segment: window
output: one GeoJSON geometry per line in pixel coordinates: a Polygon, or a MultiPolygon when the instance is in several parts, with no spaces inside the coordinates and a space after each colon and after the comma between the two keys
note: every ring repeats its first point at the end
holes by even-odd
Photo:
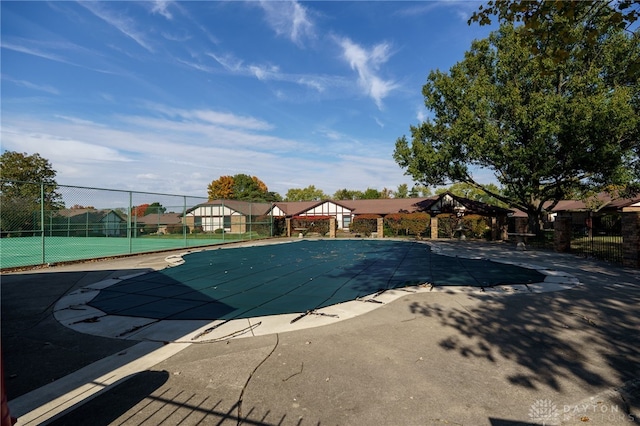
{"type": "Polygon", "coordinates": [[[343,218],[343,229],[348,229],[350,225],[351,221],[351,216],[349,215],[344,215],[343,218]]]}

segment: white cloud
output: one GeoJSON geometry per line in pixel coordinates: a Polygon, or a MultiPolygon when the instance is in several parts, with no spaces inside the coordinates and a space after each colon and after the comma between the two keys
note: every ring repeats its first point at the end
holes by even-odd
{"type": "Polygon", "coordinates": [[[374,100],[379,109],[382,109],[384,98],[388,96],[390,92],[398,87],[398,84],[391,80],[386,80],[379,76],[378,72],[381,65],[387,62],[390,57],[390,45],[386,43],[377,44],[371,49],[367,49],[357,44],[345,37],[341,39],[337,40],[342,50],[343,59],[347,61],[353,70],[357,71],[358,77],[358,82],[364,92],[374,100]]]}
{"type": "Polygon", "coordinates": [[[234,127],[252,130],[271,130],[274,126],[264,121],[248,116],[243,116],[230,113],[203,109],[189,110],[167,107],[163,105],[147,103],[146,107],[153,111],[159,112],[170,117],[175,117],[181,119],[180,123],[184,123],[184,120],[202,122],[205,124],[214,124],[229,127],[234,127]]]}
{"type": "Polygon", "coordinates": [[[59,90],[51,86],[47,85],[36,84],[29,81],[17,79],[12,78],[3,74],[2,79],[23,87],[30,89],[44,92],[56,95],[60,94],[59,90]]]}
{"type": "Polygon", "coordinates": [[[212,58],[226,69],[233,72],[242,71],[242,65],[243,61],[237,58],[230,54],[222,55],[217,55],[213,53],[204,53],[208,56],[212,58]]]}
{"type": "Polygon", "coordinates": [[[172,14],[168,11],[168,7],[173,2],[167,1],[157,0],[152,3],[152,10],[151,8],[152,13],[161,15],[167,19],[172,21],[173,17],[172,14]]]}
{"type": "Polygon", "coordinates": [[[136,23],[129,17],[114,13],[102,6],[106,3],[96,2],[80,2],[80,4],[96,16],[115,28],[126,36],[132,39],[139,45],[148,51],[153,53],[154,50],[150,43],[147,41],[144,33],[138,29],[136,23]]]}
{"type": "Polygon", "coordinates": [[[311,38],[315,36],[314,24],[308,15],[308,10],[296,1],[273,1],[261,0],[260,5],[265,12],[268,23],[278,35],[283,35],[287,37],[294,43],[300,47],[304,45],[304,39],[311,38]]]}

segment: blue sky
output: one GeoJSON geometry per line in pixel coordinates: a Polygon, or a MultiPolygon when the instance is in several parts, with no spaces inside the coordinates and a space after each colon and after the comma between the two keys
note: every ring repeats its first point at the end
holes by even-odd
{"type": "MultiPolygon", "coordinates": [[[[395,141],[426,117],[421,90],[431,69],[447,70],[461,59],[473,40],[486,37],[491,28],[467,24],[467,19],[482,3],[475,1],[240,2],[171,1],[143,2],[63,2],[1,1],[1,149],[38,154],[50,160],[60,184],[204,196],[209,182],[223,175],[246,174],[258,176],[272,190],[284,196],[288,189],[314,185],[330,195],[339,189],[396,188],[400,183],[413,184],[392,158],[395,141]]],[[[491,182],[489,174],[480,181],[491,182]]]]}

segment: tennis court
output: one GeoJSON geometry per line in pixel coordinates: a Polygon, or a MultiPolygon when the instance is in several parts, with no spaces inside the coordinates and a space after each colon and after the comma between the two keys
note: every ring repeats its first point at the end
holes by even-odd
{"type": "Polygon", "coordinates": [[[251,239],[245,234],[222,234],[218,236],[201,236],[195,237],[190,235],[186,238],[179,236],[156,236],[132,238],[122,237],[70,237],[48,236],[44,238],[36,236],[32,237],[22,237],[0,238],[0,268],[9,268],[79,260],[157,251],[212,245],[245,239],[251,239]]]}
{"type": "Polygon", "coordinates": [[[302,313],[393,289],[416,285],[489,287],[498,285],[538,283],[545,281],[545,275],[535,270],[493,261],[446,256],[433,253],[429,245],[414,241],[342,240],[305,240],[289,243],[202,251],[185,255],[183,264],[126,279],[102,289],[88,304],[108,315],[150,318],[160,320],[229,320],[292,313],[302,313]]]}

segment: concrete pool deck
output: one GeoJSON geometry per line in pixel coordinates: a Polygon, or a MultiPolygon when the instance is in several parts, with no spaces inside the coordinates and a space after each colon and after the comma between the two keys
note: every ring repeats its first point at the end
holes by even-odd
{"type": "MultiPolygon", "coordinates": [[[[435,424],[501,425],[530,424],[584,424],[628,424],[640,414],[638,393],[640,372],[640,272],[564,255],[539,251],[517,252],[509,245],[455,241],[432,244],[443,254],[487,258],[542,267],[556,277],[574,277],[579,281],[561,282],[552,292],[540,293],[505,288],[487,291],[459,288],[414,288],[381,295],[380,303],[346,302],[354,306],[330,306],[324,315],[309,315],[291,324],[291,318],[243,320],[243,325],[227,323],[193,340],[194,336],[212,327],[210,323],[158,327],[153,333],[136,336],[144,342],[85,334],[61,325],[52,314],[65,295],[99,282],[166,266],[166,253],[55,267],[2,275],[2,340],[10,407],[22,424],[39,424],[51,417],[54,424],[179,424],[266,424],[435,424]],[[63,411],[84,400],[90,401],[67,412],[63,411]],[[239,331],[249,339],[233,339],[239,331]]],[[[98,323],[80,322],[80,326],[95,327],[98,323]]]]}

